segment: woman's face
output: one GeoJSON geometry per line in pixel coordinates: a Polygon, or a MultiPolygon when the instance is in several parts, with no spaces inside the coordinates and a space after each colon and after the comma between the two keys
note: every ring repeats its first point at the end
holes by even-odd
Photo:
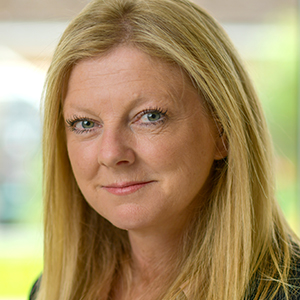
{"type": "Polygon", "coordinates": [[[74,175],[85,199],[97,212],[117,227],[129,230],[145,230],[181,226],[188,219],[201,197],[214,160],[222,158],[227,154],[214,122],[207,114],[195,89],[179,68],[151,57],[135,48],[127,46],[119,46],[104,56],[81,61],[76,65],[72,71],[64,104],[63,112],[66,123],[67,148],[74,175]]]}

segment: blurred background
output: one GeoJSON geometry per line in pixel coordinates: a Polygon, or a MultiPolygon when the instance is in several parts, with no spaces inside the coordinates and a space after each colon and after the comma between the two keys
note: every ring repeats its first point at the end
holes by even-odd
{"type": "MultiPolygon", "coordinates": [[[[70,20],[85,6],[89,0],[0,0],[0,186],[0,300],[16,300],[27,299],[31,285],[42,271],[42,246],[41,163],[41,137],[40,100],[45,76],[52,54],[60,36],[70,20]]],[[[212,14],[225,28],[243,58],[261,98],[273,138],[276,151],[277,198],[292,228],[299,234],[300,230],[299,218],[300,214],[299,195],[297,188],[297,142],[298,122],[299,78],[298,43],[299,33],[297,0],[197,0],[196,2],[212,14]]]]}

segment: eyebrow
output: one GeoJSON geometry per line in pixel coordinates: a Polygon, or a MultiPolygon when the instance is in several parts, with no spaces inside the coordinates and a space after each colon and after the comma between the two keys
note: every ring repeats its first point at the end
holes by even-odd
{"type": "MultiPolygon", "coordinates": [[[[159,105],[173,104],[178,100],[178,96],[173,94],[173,92],[169,90],[167,91],[161,92],[160,97],[152,96],[152,93],[139,93],[133,98],[128,101],[124,106],[125,110],[130,110],[138,105],[142,106],[143,105],[148,103],[151,105],[149,102],[154,102],[155,100],[154,106],[159,105]]],[[[95,116],[95,111],[93,108],[94,105],[89,106],[88,101],[83,101],[85,100],[75,97],[76,101],[72,101],[71,103],[67,105],[68,109],[71,109],[77,112],[87,113],[87,114],[95,116]]],[[[65,112],[65,105],[63,105],[63,115],[65,112]]],[[[70,99],[74,99],[71,95],[70,99]]],[[[98,100],[100,101],[105,101],[105,100],[98,100]]],[[[107,102],[111,100],[106,100],[107,102]]],[[[101,114],[101,109],[99,111],[101,114]]]]}

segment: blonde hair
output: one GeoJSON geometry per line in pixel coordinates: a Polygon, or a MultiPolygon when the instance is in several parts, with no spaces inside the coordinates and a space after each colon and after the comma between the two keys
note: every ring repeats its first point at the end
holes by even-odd
{"type": "Polygon", "coordinates": [[[254,291],[255,299],[271,299],[281,287],[288,297],[287,281],[293,253],[292,233],[281,214],[274,198],[273,159],[269,135],[260,105],[251,83],[228,37],[213,18],[193,3],[183,0],[94,0],[72,21],[64,33],[54,55],[45,86],[44,121],[44,175],[45,235],[44,272],[37,300],[49,300],[108,299],[110,290],[116,277],[121,273],[130,285],[130,246],[126,232],[116,228],[90,208],[81,193],[74,178],[67,153],[62,108],[68,81],[73,65],[83,59],[100,55],[121,44],[130,44],[150,55],[176,64],[186,72],[208,108],[222,128],[229,146],[227,158],[214,164],[211,192],[204,207],[198,212],[183,240],[177,272],[169,283],[163,287],[160,299],[167,300],[176,299],[182,289],[186,290],[188,299],[225,300],[241,300],[254,291]]]}

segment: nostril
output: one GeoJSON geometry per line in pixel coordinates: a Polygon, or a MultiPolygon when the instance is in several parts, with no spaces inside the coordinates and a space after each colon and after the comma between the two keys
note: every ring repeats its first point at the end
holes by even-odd
{"type": "Polygon", "coordinates": [[[117,162],[116,166],[117,165],[124,165],[129,164],[129,161],[125,160],[124,160],[117,162]]]}
{"type": "Polygon", "coordinates": [[[120,139],[116,138],[112,139],[111,136],[106,135],[106,140],[102,139],[101,143],[98,150],[98,160],[99,164],[107,166],[112,168],[122,166],[128,166],[135,162],[135,153],[133,149],[127,143],[123,143],[120,139]]]}

